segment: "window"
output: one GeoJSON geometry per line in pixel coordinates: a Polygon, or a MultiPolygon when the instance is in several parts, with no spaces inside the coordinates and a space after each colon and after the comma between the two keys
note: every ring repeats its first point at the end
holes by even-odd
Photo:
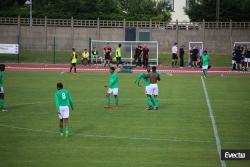
{"type": "Polygon", "coordinates": [[[169,4],[170,6],[170,8],[173,12],[174,10],[174,0],[166,0],[169,4]]]}

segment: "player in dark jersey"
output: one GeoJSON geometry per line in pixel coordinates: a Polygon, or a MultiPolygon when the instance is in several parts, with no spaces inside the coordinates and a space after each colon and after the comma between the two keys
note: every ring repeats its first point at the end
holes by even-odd
{"type": "Polygon", "coordinates": [[[111,55],[112,50],[110,46],[109,45],[108,43],[106,47],[105,46],[103,50],[104,54],[104,65],[105,67],[108,63],[108,66],[110,66],[110,62],[112,59],[112,53],[111,55]]]}
{"type": "Polygon", "coordinates": [[[141,66],[142,64],[141,60],[142,50],[142,46],[140,45],[139,44],[135,50],[134,59],[135,64],[136,62],[136,66],[141,66]]]}

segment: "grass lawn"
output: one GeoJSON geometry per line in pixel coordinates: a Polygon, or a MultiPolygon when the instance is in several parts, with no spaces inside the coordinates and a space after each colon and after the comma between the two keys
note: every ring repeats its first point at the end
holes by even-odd
{"type": "MultiPolygon", "coordinates": [[[[54,56],[54,52],[52,51],[36,51],[22,50],[20,54],[20,62],[23,63],[50,63],[50,64],[54,63],[55,59],[55,63],[59,64],[61,63],[66,64],[64,63],[69,63],[69,58],[70,52],[68,51],[56,51],[55,54],[55,58],[54,56]]],[[[230,67],[231,65],[231,56],[227,55],[211,55],[211,62],[212,66],[217,67],[230,67]]],[[[0,54],[0,62],[7,63],[17,63],[18,61],[18,56],[16,55],[12,55],[0,54]]],[[[159,57],[159,64],[166,66],[171,66],[171,61],[172,56],[169,54],[160,54],[159,57]]],[[[185,60],[185,64],[187,64],[189,55],[184,55],[185,60]]],[[[77,55],[80,55],[82,55],[80,53],[77,55]]],[[[80,60],[80,56],[79,57],[80,60]]]]}
{"type": "MultiPolygon", "coordinates": [[[[75,75],[69,74],[38,72],[5,72],[5,81],[6,103],[9,112],[0,113],[0,167],[56,167],[60,166],[75,167],[151,167],[155,166],[160,167],[219,167],[220,163],[208,110],[200,76],[196,75],[175,75],[171,77],[163,76],[159,86],[160,91],[158,111],[145,111],[146,101],[143,87],[137,87],[134,83],[136,76],[132,74],[119,74],[120,85],[119,90],[120,106],[118,110],[105,110],[105,88],[108,78],[108,74],[79,73],[75,75]],[[68,138],[59,136],[58,121],[55,109],[54,94],[56,85],[59,81],[64,83],[65,88],[71,91],[75,105],[75,109],[70,116],[70,134],[68,138]]],[[[249,87],[250,77],[210,75],[205,81],[215,116],[216,123],[221,140],[222,148],[231,149],[250,148],[250,104],[249,87]]],[[[227,167],[250,167],[250,161],[226,161],[227,167]]]]}

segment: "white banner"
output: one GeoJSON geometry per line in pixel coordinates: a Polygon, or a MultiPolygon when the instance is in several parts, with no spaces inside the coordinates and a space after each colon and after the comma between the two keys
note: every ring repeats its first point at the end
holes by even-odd
{"type": "Polygon", "coordinates": [[[18,54],[19,50],[19,45],[17,44],[0,44],[0,54],[18,54]]]}

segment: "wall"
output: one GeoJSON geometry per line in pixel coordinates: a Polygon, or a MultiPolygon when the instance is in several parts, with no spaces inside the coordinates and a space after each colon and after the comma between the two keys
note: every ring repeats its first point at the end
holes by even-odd
{"type": "MultiPolygon", "coordinates": [[[[125,40],[124,29],[122,28],[99,28],[63,27],[53,27],[35,26],[31,27],[27,26],[21,26],[19,31],[18,26],[14,25],[0,25],[0,43],[18,43],[18,35],[20,30],[20,43],[21,49],[30,49],[49,50],[53,49],[54,45],[54,38],[55,36],[56,48],[58,50],[68,50],[72,47],[79,49],[88,48],[89,36],[93,39],[108,40],[125,40]]],[[[239,30],[232,30],[232,32],[228,29],[207,29],[204,31],[203,29],[197,30],[175,30],[155,29],[151,29],[151,40],[159,42],[159,52],[170,52],[172,44],[177,41],[180,45],[184,44],[188,50],[188,41],[203,41],[206,49],[210,52],[217,53],[221,53],[228,54],[231,52],[232,46],[231,42],[238,41],[250,41],[250,30],[245,29],[239,30]]],[[[149,31],[138,28],[136,32],[149,31]]]]}

